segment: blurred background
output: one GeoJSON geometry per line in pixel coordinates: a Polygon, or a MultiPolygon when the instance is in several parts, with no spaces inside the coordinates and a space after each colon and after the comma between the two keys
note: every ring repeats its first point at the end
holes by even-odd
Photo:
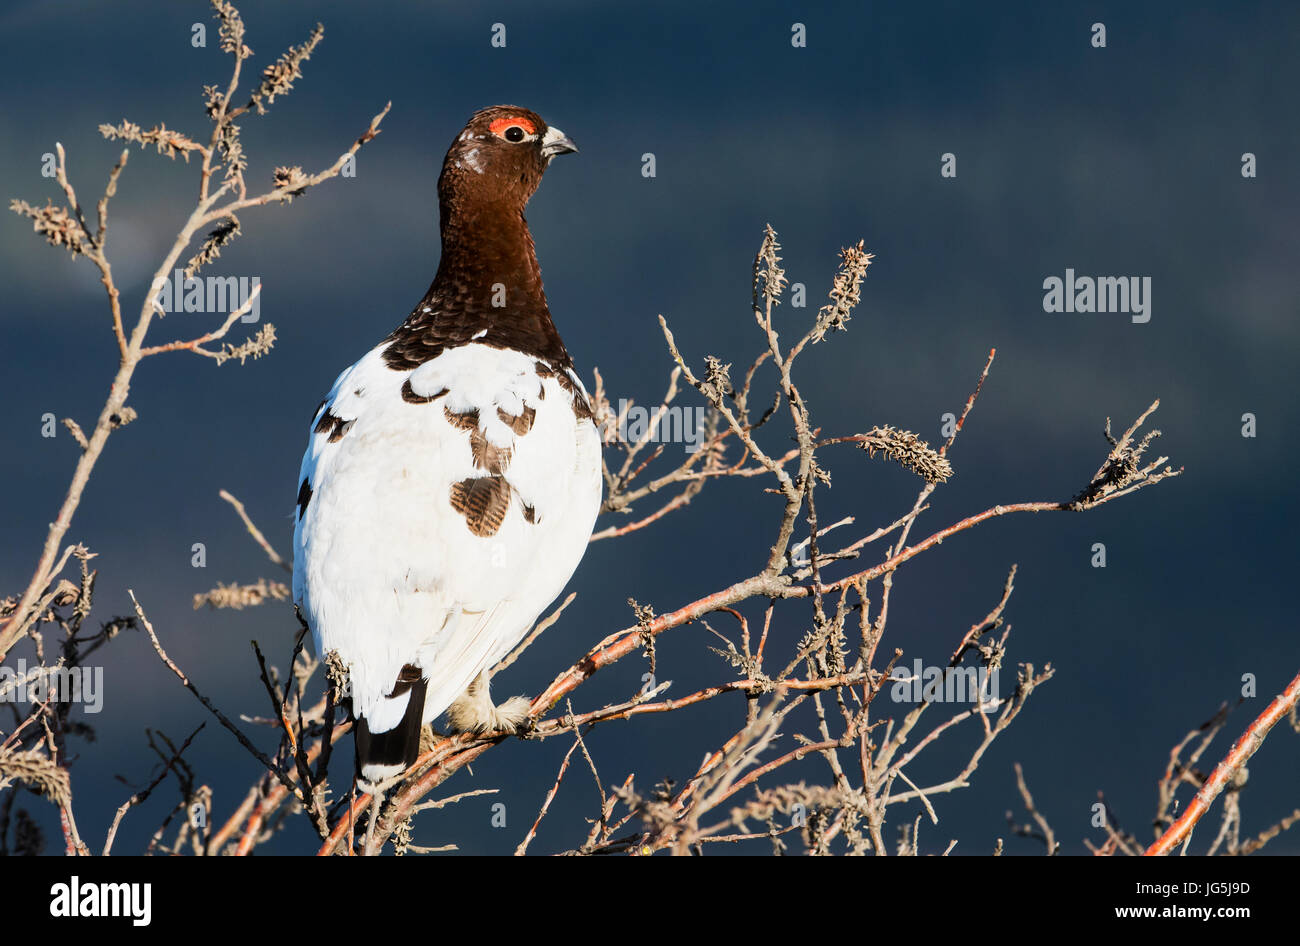
{"type": "MultiPolygon", "coordinates": [[[[577,141],[582,153],[555,163],[528,210],[553,314],[585,379],[599,366],[612,397],[658,402],[671,366],[655,316],[666,316],[686,357],[748,364],[761,345],[749,312],[750,266],[766,223],[778,229],[789,279],[807,285],[808,309],[779,309],[780,330],[798,333],[825,299],[840,247],[863,239],[875,256],[850,331],[808,351],[799,384],[828,435],[893,423],[938,443],[941,415],[959,412],[991,347],[999,353],[976,410],[951,455],[957,472],[916,526],[916,538],[995,503],[1071,498],[1102,462],[1106,416],[1121,430],[1158,396],[1159,447],[1185,475],[1085,514],[1006,517],[949,540],[897,575],[885,645],[937,664],[998,599],[1008,567],[1019,562],[1008,660],[1058,668],[984,758],[970,788],[933,798],[940,825],[922,824],[921,849],[983,855],[1003,836],[1010,854],[1041,854],[1041,843],[1008,835],[1007,809],[1024,821],[1012,766],[1017,760],[1067,854],[1105,837],[1089,820],[1100,791],[1123,827],[1147,841],[1168,749],[1256,678],[1258,695],[1238,708],[1201,765],[1208,770],[1300,665],[1294,619],[1297,301],[1298,8],[1280,4],[872,4],[432,4],[243,2],[254,75],[322,21],[326,35],[291,95],[242,125],[250,187],[267,188],[276,165],[326,168],[390,99],[382,135],[360,152],[355,178],[332,180],[291,205],[243,212],[243,234],[206,273],[262,278],[261,318],[277,326],[275,351],[240,368],[181,353],[147,360],[135,376],[131,401],[140,418],[110,440],[68,536],[98,553],[97,620],[129,612],[133,587],[172,656],[228,715],[266,713],[249,639],[285,667],[296,626],[287,606],[195,612],[191,598],[223,581],[282,580],[217,493],[230,489],[283,554],[290,554],[298,466],[312,410],[340,372],[402,321],[430,282],[438,260],[436,178],[445,149],[475,108],[503,102],[530,106],[577,141]],[[1043,279],[1080,274],[1151,276],[1151,319],[1043,312],[1043,279]],[[1256,154],[1258,177],[1242,177],[1242,153],[1256,154]],[[957,177],[940,177],[942,154],[956,155],[957,177]],[[490,46],[493,23],[506,24],[506,48],[490,46]],[[206,545],[206,569],[191,567],[193,543],[206,545]],[[1095,542],[1106,544],[1107,568],[1090,565],[1095,542]],[[1242,437],[1242,414],[1257,416],[1258,436],[1242,437]],[[805,24],[807,47],[792,47],[792,23],[805,24]],[[644,153],[656,155],[656,177],[641,176],[644,153]],[[1095,22],[1105,23],[1106,48],[1091,45],[1095,22]]],[[[207,140],[201,87],[229,80],[208,5],[197,2],[29,2],[0,12],[0,166],[7,198],[62,197],[40,162],[61,141],[82,202],[94,202],[121,147],[98,135],[100,122],[161,123],[207,140]],[[192,23],[207,25],[207,48],[191,46],[192,23]]],[[[46,245],[12,214],[0,229],[0,357],[5,421],[0,430],[0,593],[24,588],[77,459],[71,436],[40,437],[43,413],[94,424],[117,360],[95,268],[46,245]]],[[[628,596],[666,612],[761,569],[778,520],[778,501],[746,480],[712,485],[689,507],[638,533],[594,546],[570,584],[578,600],[494,689],[535,694],[598,639],[633,622],[628,596]]],[[[93,741],[74,741],[73,785],[82,834],[98,850],[114,810],[155,770],[144,729],[161,728],[178,743],[208,715],[157,660],[142,633],[129,632],[102,651],[106,690],[93,741]]],[[[501,789],[420,817],[416,841],[507,854],[528,830],[568,743],[509,741],[439,790],[501,789]],[[494,803],[506,803],[507,827],[492,827],[494,803]]],[[[108,251],[131,318],[197,192],[197,167],[134,149],[112,207],[108,251]]],[[[633,771],[643,792],[665,777],[684,781],[743,718],[738,694],[687,711],[598,726],[586,739],[607,785],[633,771]]],[[[921,483],[893,465],[849,451],[829,455],[835,482],[817,501],[823,523],[853,514],[864,533],[906,511],[921,483]]],[[[1281,724],[1251,762],[1242,833],[1256,834],[1300,805],[1300,736],[1281,724]]],[[[187,754],[225,817],[259,774],[257,764],[212,720],[187,754]]],[[[679,696],[730,677],[705,628],[691,624],[659,639],[658,672],[679,696]]],[[[597,802],[588,774],[573,769],[531,850],[541,854],[581,844],[597,802]]],[[[573,694],[578,713],[632,695],[646,665],[631,657],[573,694]]],[[[177,797],[173,783],[125,819],[115,850],[138,852],[177,797]]],[[[941,782],[962,768],[975,732],[942,740],[909,773],[941,782]]],[[[152,328],[151,344],[201,334],[220,319],[178,312],[152,328]]],[[[785,604],[772,641],[788,654],[808,627],[808,606],[785,604]]],[[[316,837],[300,818],[265,850],[314,851],[316,837]]],[[[54,852],[62,849],[50,806],[26,797],[54,852]]],[[[922,808],[892,807],[889,841],[922,808]]],[[[340,790],[351,762],[350,738],[334,769],[340,790]]],[[[1294,830],[1265,850],[1300,852],[1294,830]]],[[[820,761],[791,777],[823,778],[820,761]]],[[[1199,834],[1217,831],[1218,806],[1199,834]]]]}

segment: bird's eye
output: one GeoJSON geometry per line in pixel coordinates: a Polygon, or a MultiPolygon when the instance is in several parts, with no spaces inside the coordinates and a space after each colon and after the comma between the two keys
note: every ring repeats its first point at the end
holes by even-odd
{"type": "Polygon", "coordinates": [[[534,135],[536,130],[533,122],[520,116],[502,116],[491,121],[489,125],[490,132],[512,143],[519,143],[534,135]]]}

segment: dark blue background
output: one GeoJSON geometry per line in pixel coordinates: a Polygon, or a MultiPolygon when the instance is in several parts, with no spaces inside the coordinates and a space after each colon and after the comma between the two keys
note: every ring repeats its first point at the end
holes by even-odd
{"type": "MultiPolygon", "coordinates": [[[[828,434],[892,423],[937,441],[940,415],[960,410],[990,346],[999,354],[974,416],[951,455],[958,472],[917,526],[917,537],[997,502],[1069,498],[1105,455],[1104,417],[1123,427],[1158,395],[1162,447],[1186,475],[1088,514],[1008,517],[951,540],[898,574],[886,644],[935,664],[997,599],[1008,566],[1019,563],[1010,658],[1059,669],[985,758],[969,789],[934,798],[941,825],[922,825],[922,850],[987,853],[1019,804],[1011,762],[1018,761],[1068,853],[1104,837],[1088,820],[1100,789],[1125,827],[1145,841],[1168,748],[1256,675],[1259,691],[1227,724],[1237,734],[1298,669],[1293,607],[1295,423],[1298,8],[1280,4],[896,5],[755,3],[634,5],[290,2],[242,4],[258,71],[322,20],[327,33],[294,93],[243,125],[251,186],[267,185],[275,165],[328,166],[390,98],[383,134],[361,152],[356,178],[331,181],[290,206],[243,212],[244,234],[208,272],[262,277],[262,318],[278,328],[274,353],[240,368],[180,354],[148,360],[136,375],[131,402],[141,418],[110,441],[69,535],[99,553],[98,619],[127,611],[134,587],[172,655],[228,714],[266,712],[248,640],[255,636],[284,666],[295,625],[286,608],[194,613],[190,598],[222,581],[280,578],[216,492],[231,489],[285,554],[309,413],[339,372],[396,325],[425,290],[438,261],[435,179],[445,149],[473,109],[504,101],[535,108],[583,149],[555,165],[528,210],[553,313],[579,366],[600,366],[613,395],[657,401],[671,366],[655,318],[662,312],[696,365],[710,352],[746,364],[760,346],[748,309],[750,264],[766,222],[779,230],[789,277],[808,286],[809,308],[779,310],[786,337],[802,329],[829,287],[838,248],[862,238],[875,256],[851,330],[803,358],[802,390],[828,434]],[[1044,314],[1042,279],[1075,271],[1153,277],[1152,321],[1137,326],[1122,315],[1044,314]],[[207,570],[190,568],[191,543],[207,544],[207,570]],[[940,178],[941,153],[957,154],[958,178],[940,178]],[[791,48],[790,24],[807,24],[808,48],[791,48]],[[1108,568],[1089,567],[1092,543],[1106,543],[1108,568]],[[1240,436],[1242,413],[1258,415],[1259,437],[1240,436]],[[1107,24],[1107,49],[1089,45],[1094,21],[1107,24]],[[1245,151],[1258,155],[1258,179],[1240,176],[1245,151]],[[496,21],[508,26],[506,49],[488,45],[496,21]],[[640,176],[642,153],[656,153],[657,178],[640,176]]],[[[229,77],[204,3],[19,3],[0,14],[0,165],[7,195],[39,203],[59,189],[39,174],[41,156],[62,140],[81,199],[92,204],[120,148],[97,134],[99,122],[162,123],[206,138],[200,87],[229,77]],[[190,47],[191,23],[208,24],[208,49],[190,47]]],[[[116,364],[106,308],[93,266],[46,247],[13,215],[0,230],[4,423],[0,428],[0,590],[25,586],[76,459],[73,440],[38,436],[43,412],[92,424],[116,364]]],[[[777,503],[753,480],[711,485],[691,507],[640,533],[594,546],[572,582],[578,601],[496,690],[536,692],[596,640],[631,622],[628,595],[666,612],[761,568],[777,521],[777,503]]],[[[113,811],[150,772],[145,726],[182,738],[207,715],[161,666],[142,635],[130,634],[103,651],[108,689],[95,743],[77,745],[74,785],[82,833],[97,850],[113,811]]],[[[528,829],[568,740],[505,744],[444,787],[503,789],[421,817],[417,841],[508,853],[528,829]],[[491,828],[489,806],[507,803],[508,828],[491,828]]],[[[130,317],[196,193],[197,167],[134,150],[113,206],[109,250],[130,317]]],[[[606,782],[684,779],[741,720],[738,695],[689,711],[599,727],[587,739],[606,782]]],[[[897,469],[849,451],[832,456],[835,485],[818,500],[824,523],[852,513],[868,531],[907,509],[919,484],[897,469]]],[[[1298,737],[1283,724],[1251,763],[1244,831],[1255,833],[1295,808],[1298,737]]],[[[189,755],[227,814],[259,770],[227,733],[210,723],[189,755]]],[[[663,636],[658,665],[678,696],[729,674],[698,624],[663,636]]],[[[596,792],[581,767],[571,773],[533,851],[561,850],[585,838],[596,792]]],[[[578,712],[630,695],[645,666],[631,658],[574,694],[578,712]]],[[[942,741],[909,774],[936,782],[956,774],[973,744],[971,734],[942,741]]],[[[116,850],[138,850],[174,799],[170,786],[126,819],[116,850]]],[[[787,604],[774,630],[775,653],[788,654],[807,627],[807,605],[787,604]]],[[[176,314],[152,328],[153,343],[200,333],[202,316],[176,314]]],[[[303,820],[270,849],[315,849],[303,820]]],[[[892,808],[889,838],[921,808],[892,808]]],[[[1013,838],[1009,853],[1039,853],[1040,844],[1013,838]]],[[[1217,809],[1194,843],[1201,850],[1217,826],[1217,809]]],[[[1268,850],[1300,851],[1294,833],[1268,850]]]]}

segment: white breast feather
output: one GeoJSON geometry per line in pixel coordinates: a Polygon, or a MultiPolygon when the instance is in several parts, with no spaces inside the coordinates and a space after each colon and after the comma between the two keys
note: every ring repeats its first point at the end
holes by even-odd
{"type": "Polygon", "coordinates": [[[372,731],[382,732],[397,724],[407,704],[404,698],[385,700],[405,663],[420,665],[429,680],[423,721],[438,717],[480,673],[510,651],[569,580],[585,549],[601,502],[600,441],[592,421],[575,419],[570,396],[554,377],[538,378],[533,356],[471,344],[449,350],[412,371],[394,371],[383,362],[381,345],[341,374],[313,422],[313,430],[324,411],[351,425],[335,443],[326,432],[312,434],[298,481],[308,480],[312,495],[295,529],[294,595],[312,629],[318,655],[335,649],[349,668],[355,712],[365,716],[372,731]],[[477,410],[480,429],[489,444],[512,451],[504,476],[514,492],[503,522],[493,536],[475,536],[449,501],[453,483],[486,474],[473,464],[469,432],[448,421],[446,411],[462,414],[477,410]],[[535,413],[531,428],[521,437],[498,416],[498,408],[514,417],[531,407],[535,413]],[[415,396],[446,394],[428,403],[409,403],[400,393],[407,380],[415,396]],[[535,521],[525,519],[525,506],[531,507],[535,521]]]}

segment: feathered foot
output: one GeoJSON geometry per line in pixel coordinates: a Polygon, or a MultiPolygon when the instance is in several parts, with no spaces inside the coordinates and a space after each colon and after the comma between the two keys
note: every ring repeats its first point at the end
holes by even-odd
{"type": "Polygon", "coordinates": [[[498,706],[493,704],[490,696],[488,671],[484,671],[470,685],[464,694],[448,708],[448,720],[452,731],[460,732],[479,733],[494,731],[515,732],[527,717],[531,702],[527,697],[521,696],[512,697],[498,706]]]}

